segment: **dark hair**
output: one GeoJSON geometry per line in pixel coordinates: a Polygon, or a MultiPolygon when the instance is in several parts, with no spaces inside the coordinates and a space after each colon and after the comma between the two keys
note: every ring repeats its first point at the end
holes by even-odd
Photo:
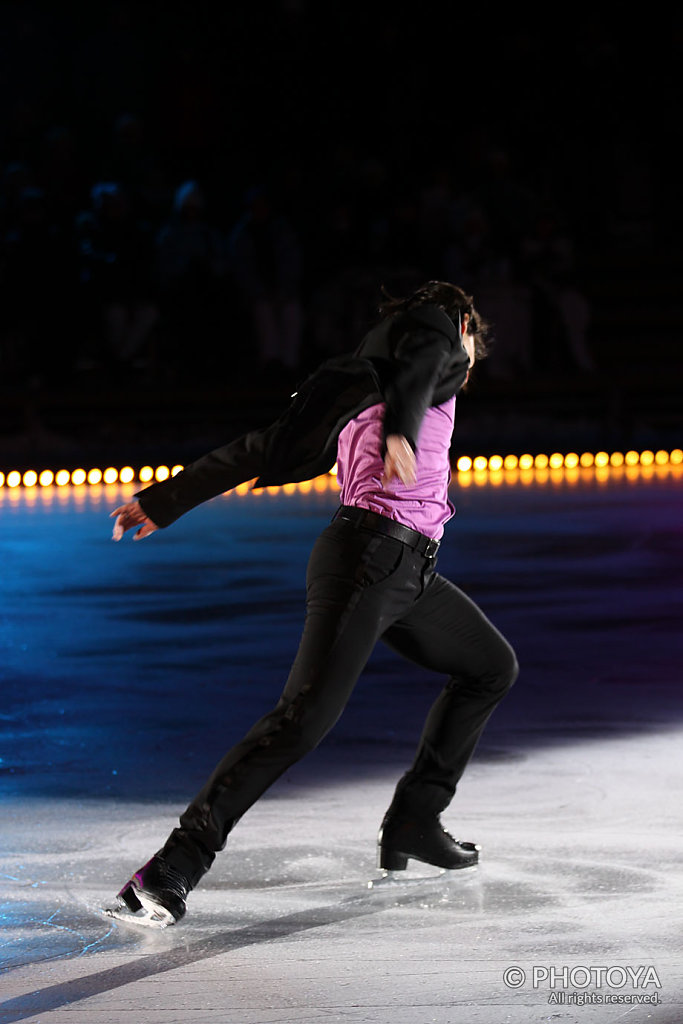
{"type": "Polygon", "coordinates": [[[475,353],[478,360],[487,354],[487,340],[490,330],[490,326],[475,309],[472,297],[468,295],[459,287],[448,282],[430,281],[418,288],[405,299],[398,299],[391,296],[382,285],[381,289],[384,299],[378,308],[382,319],[397,313],[403,312],[421,305],[432,304],[439,307],[457,323],[459,317],[469,314],[467,333],[475,338],[475,353]]]}

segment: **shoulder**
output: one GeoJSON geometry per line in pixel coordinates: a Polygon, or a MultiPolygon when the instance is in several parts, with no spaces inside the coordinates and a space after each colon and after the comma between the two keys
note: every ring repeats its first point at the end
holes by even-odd
{"type": "Polygon", "coordinates": [[[413,308],[402,314],[406,326],[411,325],[440,333],[446,336],[452,343],[456,341],[458,334],[454,321],[438,306],[433,304],[425,304],[413,308]]]}

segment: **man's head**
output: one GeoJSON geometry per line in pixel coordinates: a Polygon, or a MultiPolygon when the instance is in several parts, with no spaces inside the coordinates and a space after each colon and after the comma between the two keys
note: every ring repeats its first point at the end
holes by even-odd
{"type": "Polygon", "coordinates": [[[485,356],[487,351],[486,341],[489,331],[489,325],[483,320],[474,307],[473,299],[457,286],[447,282],[429,281],[418,288],[405,299],[393,299],[385,291],[386,299],[380,306],[380,312],[383,317],[423,305],[432,304],[441,308],[456,324],[460,321],[464,347],[470,359],[470,366],[478,359],[485,356]]]}

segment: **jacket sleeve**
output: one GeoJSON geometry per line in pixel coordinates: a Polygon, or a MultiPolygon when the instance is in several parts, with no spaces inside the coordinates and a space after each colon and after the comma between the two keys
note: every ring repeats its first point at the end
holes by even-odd
{"type": "Polygon", "coordinates": [[[260,475],[264,465],[265,454],[274,425],[248,433],[227,444],[208,453],[189,465],[174,477],[146,488],[136,494],[143,511],[159,528],[167,527],[185,513],[201,503],[260,475]]]}
{"type": "Polygon", "coordinates": [[[257,479],[257,486],[309,479],[330,469],[336,457],[336,443],[339,432],[351,417],[382,398],[379,381],[371,361],[353,356],[342,356],[329,359],[304,381],[281,416],[269,426],[246,434],[198,459],[172,478],[144,489],[136,495],[145,514],[159,527],[166,527],[195,506],[246,481],[257,479]]]}
{"type": "Polygon", "coordinates": [[[394,370],[385,387],[386,408],[384,422],[384,442],[391,433],[404,436],[415,451],[420,427],[426,411],[432,404],[435,389],[446,370],[462,364],[464,369],[469,362],[456,325],[437,307],[429,305],[408,311],[396,326],[397,335],[393,352],[394,370]]]}

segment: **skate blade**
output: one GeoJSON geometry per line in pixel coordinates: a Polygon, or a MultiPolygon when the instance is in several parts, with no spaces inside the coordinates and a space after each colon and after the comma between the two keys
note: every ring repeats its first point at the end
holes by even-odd
{"type": "Polygon", "coordinates": [[[173,916],[162,907],[142,904],[139,910],[133,911],[119,898],[113,907],[104,908],[104,912],[107,916],[127,924],[155,929],[164,929],[175,923],[173,916]]]}
{"type": "Polygon", "coordinates": [[[423,873],[406,875],[406,871],[401,871],[381,870],[379,877],[368,880],[367,885],[367,889],[372,889],[398,887],[402,887],[414,885],[423,885],[428,882],[433,882],[442,880],[445,876],[449,876],[453,873],[442,868],[437,871],[430,873],[423,873]]]}

